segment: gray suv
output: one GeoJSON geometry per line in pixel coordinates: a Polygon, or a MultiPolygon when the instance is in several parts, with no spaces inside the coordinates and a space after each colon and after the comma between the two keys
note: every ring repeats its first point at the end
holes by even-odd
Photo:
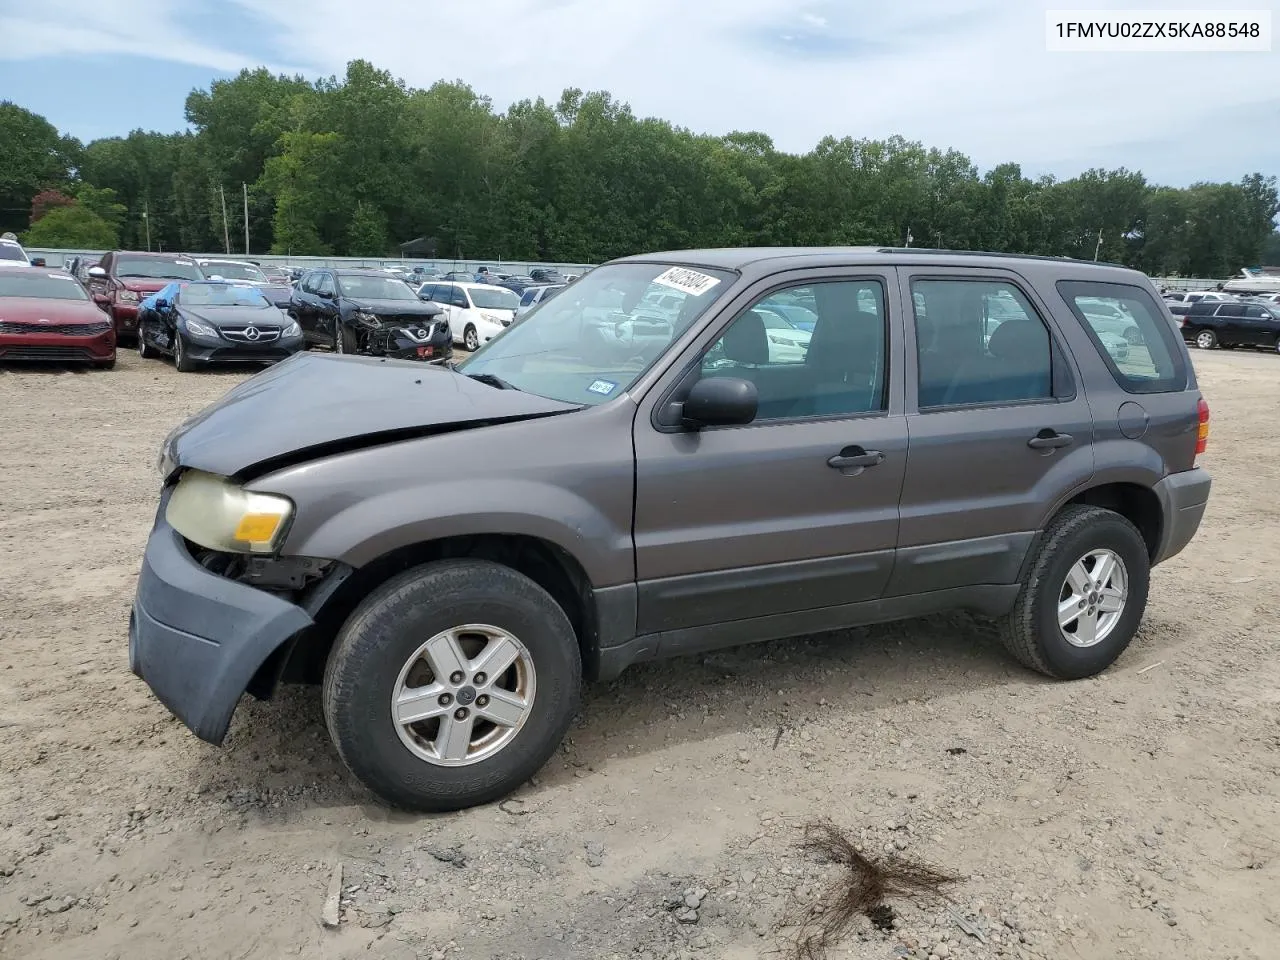
{"type": "Polygon", "coordinates": [[[1147,277],[1124,268],[1069,260],[874,248],[694,250],[620,259],[593,270],[463,362],[443,368],[360,356],[298,355],[248,380],[174,431],[161,448],[162,497],[140,574],[130,627],[130,666],[198,737],[221,744],[242,693],[267,699],[280,682],[320,682],[331,739],[353,774],[389,803],[418,810],[455,809],[503,797],[551,756],[579,706],[582,680],[609,680],[633,662],[963,608],[996,619],[1008,650],[1025,666],[1060,679],[1086,678],[1107,668],[1129,644],[1145,611],[1150,569],[1185,548],[1202,520],[1211,480],[1195,461],[1207,442],[1209,414],[1185,348],[1147,277]],[[1130,316],[1141,332],[1134,344],[1095,328],[1101,304],[1130,316]],[[656,295],[679,300],[660,325],[643,311],[656,295]]]}

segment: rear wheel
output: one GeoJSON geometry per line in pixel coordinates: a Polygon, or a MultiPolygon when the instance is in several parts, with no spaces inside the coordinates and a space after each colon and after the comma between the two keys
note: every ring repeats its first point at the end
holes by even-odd
{"type": "Polygon", "coordinates": [[[401,574],[373,592],[342,627],[325,669],[323,701],[327,727],[345,765],[372,791],[391,804],[412,810],[439,811],[459,809],[499,799],[523,783],[547,761],[562,739],[580,702],[581,660],[576,636],[563,610],[538,584],[512,569],[484,560],[433,562],[401,574]]]}
{"type": "Polygon", "coordinates": [[[1201,330],[1196,334],[1195,341],[1198,348],[1207,350],[1212,349],[1217,346],[1218,340],[1215,332],[1211,330],[1201,330]]]}
{"type": "Polygon", "coordinates": [[[1001,621],[1000,630],[1005,647],[1025,666],[1055,678],[1076,679],[1092,676],[1109,667],[1127,647],[1141,622],[1147,600],[1150,566],[1147,546],[1140,533],[1128,520],[1113,511],[1091,506],[1070,506],[1057,516],[1044,533],[1012,612],[1001,621]]]}

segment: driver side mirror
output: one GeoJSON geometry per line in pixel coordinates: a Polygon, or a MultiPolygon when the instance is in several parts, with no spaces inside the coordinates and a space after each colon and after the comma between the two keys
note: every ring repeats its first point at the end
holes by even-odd
{"type": "Polygon", "coordinates": [[[35,267],[46,267],[46,259],[42,257],[36,257],[30,259],[30,264],[35,267]]]}
{"type": "Polygon", "coordinates": [[[88,276],[95,279],[103,279],[107,277],[107,274],[105,270],[99,266],[93,266],[88,269],[88,276]]]}
{"type": "Polygon", "coordinates": [[[749,424],[755,419],[758,408],[758,391],[756,385],[747,379],[711,377],[698,380],[691,389],[681,408],[681,422],[687,428],[695,431],[708,426],[724,426],[749,424]]]}

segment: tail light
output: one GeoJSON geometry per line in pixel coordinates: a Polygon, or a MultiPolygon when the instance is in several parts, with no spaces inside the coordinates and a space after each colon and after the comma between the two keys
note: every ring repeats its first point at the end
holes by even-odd
{"type": "Polygon", "coordinates": [[[1198,426],[1197,441],[1195,452],[1197,456],[1205,452],[1210,430],[1210,410],[1206,401],[1201,397],[1198,402],[1198,426]]]}

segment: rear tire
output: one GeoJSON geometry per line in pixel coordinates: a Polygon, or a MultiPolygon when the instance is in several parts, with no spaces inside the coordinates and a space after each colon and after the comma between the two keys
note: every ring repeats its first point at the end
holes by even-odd
{"type": "MultiPolygon", "coordinates": [[[[999,624],[1001,640],[1012,655],[1025,666],[1056,679],[1079,679],[1096,675],[1112,664],[1126,649],[1137,630],[1145,610],[1149,586],[1150,562],[1147,546],[1138,530],[1124,517],[1112,511],[1092,506],[1074,505],[1063,510],[1044,531],[1012,611],[999,624]],[[1059,619],[1077,611],[1063,599],[1079,566],[1091,555],[1103,553],[1118,558],[1125,596],[1111,628],[1095,642],[1084,646],[1079,633],[1080,621],[1065,625],[1059,619]]],[[[1105,590],[1090,591],[1086,594],[1103,594],[1105,590]]]]}
{"type": "Polygon", "coordinates": [[[1215,332],[1211,330],[1201,330],[1196,334],[1195,341],[1198,348],[1208,350],[1214,349],[1218,343],[1218,339],[1215,332]]]}
{"type": "MultiPolygon", "coordinates": [[[[535,773],[556,750],[580,704],[581,658],[576,636],[564,610],[536,583],[515,570],[485,560],[435,561],[408,571],[370,593],[342,627],[325,668],[322,705],[331,738],[347,768],[373,792],[392,805],[414,811],[451,811],[489,802],[510,793],[535,773]],[[452,692],[443,714],[405,726],[392,713],[406,681],[425,662],[416,659],[424,644],[465,625],[489,625],[517,640],[532,677],[526,714],[509,738],[488,752],[450,763],[427,757],[443,735],[443,725],[454,710],[471,703],[477,738],[486,736],[478,719],[485,689],[479,673],[457,671],[458,682],[475,686],[442,688],[442,694],[452,692]]],[[[433,662],[414,689],[454,680],[437,676],[433,662]]],[[[462,742],[472,743],[469,725],[462,742]]]]}

